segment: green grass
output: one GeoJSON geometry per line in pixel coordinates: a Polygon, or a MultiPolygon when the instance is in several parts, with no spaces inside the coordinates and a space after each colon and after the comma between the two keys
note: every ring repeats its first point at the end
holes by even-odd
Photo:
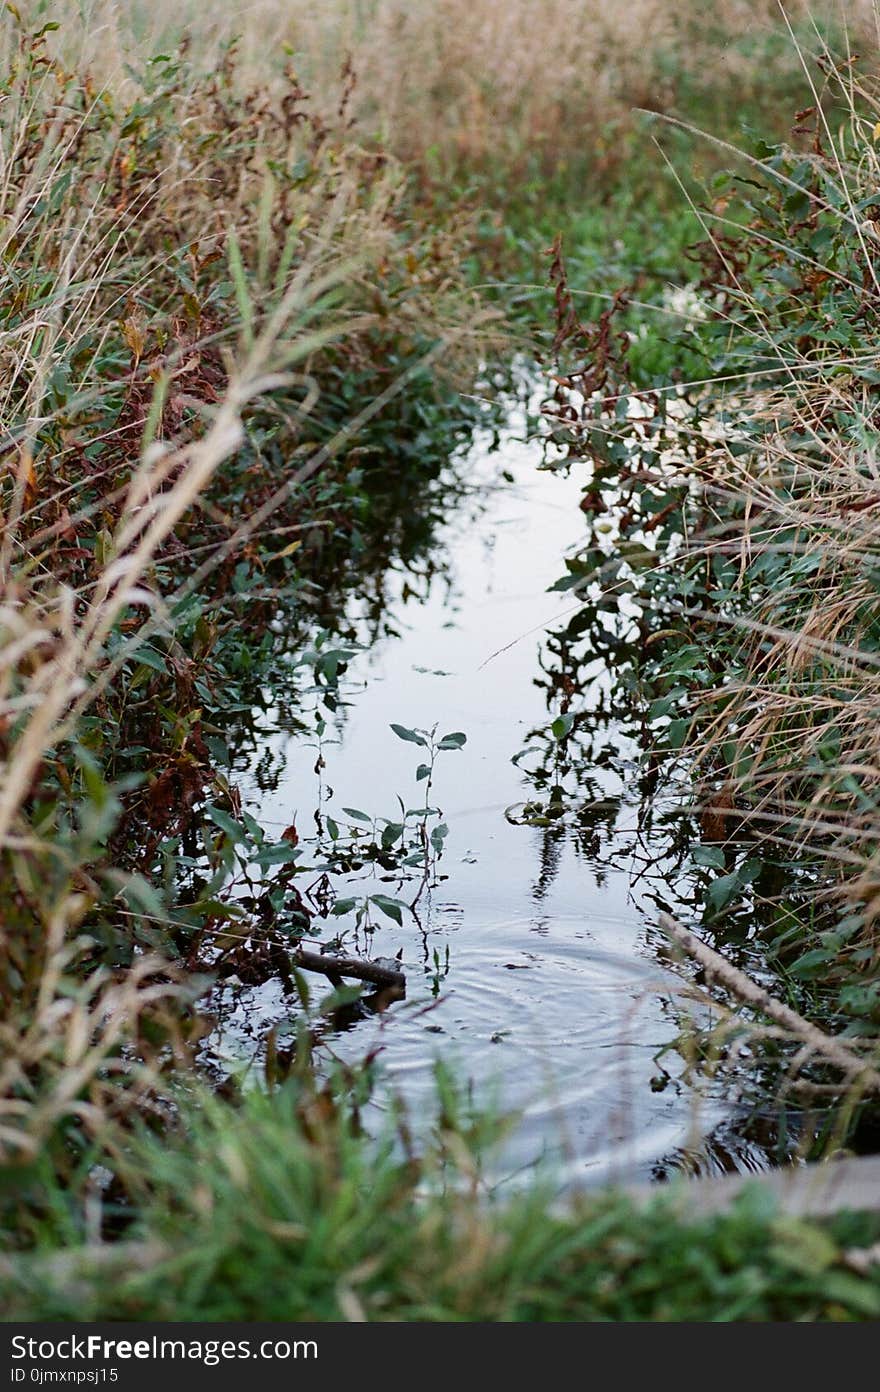
{"type": "Polygon", "coordinates": [[[821,1224],[784,1217],[756,1187],[723,1216],[689,1223],[661,1196],[645,1207],[614,1191],[567,1201],[556,1195],[549,1175],[494,1194],[484,1180],[486,1119],[451,1117],[449,1092],[432,1136],[419,1143],[402,1125],[383,1142],[358,1133],[327,1096],[289,1084],[272,1096],[251,1094],[238,1109],[203,1096],[189,1099],[166,1134],[143,1135],[90,1157],[107,1166],[103,1201],[82,1168],[78,1181],[4,1190],[22,1216],[30,1204],[30,1227],[19,1234],[26,1252],[7,1254],[0,1265],[0,1289],[6,1319],[238,1320],[599,1321],[859,1320],[880,1316],[880,1265],[863,1271],[849,1251],[867,1247],[880,1236],[880,1218],[846,1214],[821,1224]],[[100,1228],[119,1245],[86,1248],[82,1241],[100,1228]]]}

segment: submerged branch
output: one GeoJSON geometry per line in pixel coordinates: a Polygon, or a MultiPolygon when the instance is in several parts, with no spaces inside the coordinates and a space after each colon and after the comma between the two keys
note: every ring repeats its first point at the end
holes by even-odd
{"type": "Polygon", "coordinates": [[[659,916],[659,926],[681,949],[685,954],[700,965],[706,974],[741,1002],[778,1024],[789,1034],[802,1042],[808,1053],[826,1059],[867,1093],[880,1094],[880,1072],[845,1042],[822,1031],[790,1007],[781,1002],[665,912],[659,916]]]}
{"type": "Polygon", "coordinates": [[[330,977],[348,977],[368,982],[381,987],[393,986],[405,990],[406,980],[404,972],[364,959],[309,950],[299,946],[292,956],[291,963],[294,968],[318,972],[330,977]]]}

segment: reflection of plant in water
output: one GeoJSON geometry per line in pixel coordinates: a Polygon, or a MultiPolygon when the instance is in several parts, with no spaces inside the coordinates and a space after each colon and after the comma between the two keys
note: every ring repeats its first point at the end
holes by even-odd
{"type": "MultiPolygon", "coordinates": [[[[439,881],[438,867],[448,829],[430,798],[436,762],[441,753],[460,751],[467,739],[459,730],[439,737],[436,726],[425,731],[395,724],[391,727],[397,737],[423,751],[414,778],[425,786],[424,802],[409,809],[399,797],[399,816],[390,819],[347,806],[337,818],[318,807],[316,836],[301,839],[294,823],[273,842],[230,790],[230,810],[211,804],[204,810],[199,854],[190,858],[191,880],[181,930],[190,920],[203,926],[190,942],[190,965],[213,971],[220,982],[233,984],[235,991],[279,980],[288,999],[298,996],[308,1016],[311,1008],[292,951],[303,937],[321,935],[324,947],[339,949],[352,929],[357,942],[372,935],[383,918],[403,927],[406,914],[421,928],[416,910],[421,895],[439,881]],[[364,893],[354,893],[359,880],[395,880],[397,894],[367,886],[364,893]],[[405,884],[409,886],[406,899],[399,896],[405,884]],[[336,925],[331,936],[326,932],[330,921],[336,925]]],[[[344,996],[318,1011],[335,1032],[401,999],[401,992],[345,987],[344,996]]],[[[347,653],[319,642],[308,664],[322,674],[315,686],[321,693],[338,684],[347,653]]],[[[435,998],[450,967],[448,950],[444,962],[435,951],[431,972],[423,933],[426,972],[435,998]]]]}
{"type": "Polygon", "coordinates": [[[432,967],[430,974],[432,996],[439,996],[442,983],[448,975],[451,967],[449,946],[447,942],[442,958],[438,948],[434,948],[431,955],[432,967]]]}
{"type": "Polygon", "coordinates": [[[620,737],[611,733],[613,715],[606,692],[597,679],[602,669],[593,650],[577,635],[562,629],[548,636],[539,655],[540,676],[534,683],[545,691],[549,722],[531,730],[513,760],[528,780],[534,795],[505,809],[510,823],[541,829],[540,870],[534,897],[543,899],[554,879],[565,843],[571,844],[576,853],[591,861],[599,885],[604,881],[604,870],[597,862],[600,855],[605,859],[614,841],[622,800],[620,792],[608,790],[606,774],[624,776],[620,737]]]}
{"type": "MultiPolygon", "coordinates": [[[[734,809],[718,804],[701,804],[692,796],[688,767],[668,733],[683,661],[693,667],[699,659],[687,650],[673,669],[651,657],[651,643],[644,644],[639,621],[626,612],[618,613],[609,628],[610,607],[587,597],[572,621],[548,637],[539,659],[550,719],[547,725],[532,730],[514,760],[528,777],[536,796],[508,811],[510,821],[562,831],[575,847],[630,868],[634,890],[643,890],[656,906],[685,912],[710,941],[721,919],[735,955],[737,937],[753,940],[756,924],[782,947],[786,934],[807,911],[816,919],[824,912],[814,893],[820,879],[815,857],[780,845],[776,856],[757,844],[746,823],[736,819],[734,809]],[[633,809],[633,824],[623,837],[618,818],[623,806],[633,809]],[[610,794],[600,776],[610,776],[620,789],[610,794]]],[[[755,944],[750,961],[740,964],[755,967],[755,944]]]]}
{"type": "MultiPolygon", "coordinates": [[[[320,527],[321,585],[301,577],[296,595],[285,594],[266,640],[269,651],[249,652],[250,641],[241,641],[242,679],[231,710],[222,709],[222,746],[217,749],[218,760],[237,774],[247,773],[259,791],[277,791],[286,768],[285,748],[271,737],[280,732],[308,738],[314,729],[320,747],[335,740],[352,703],[343,692],[351,656],[372,651],[385,639],[399,637],[409,609],[442,592],[450,608],[455,597],[444,525],[461,510],[475,520],[491,493],[463,467],[458,451],[470,443],[477,428],[490,449],[512,402],[527,389],[518,366],[497,375],[490,400],[475,396],[460,420],[450,422],[448,412],[437,417],[435,438],[428,439],[423,421],[418,432],[419,478],[403,469],[380,469],[374,461],[363,471],[370,482],[370,507],[353,536],[320,527]],[[328,665],[336,655],[338,671],[328,665]]],[[[406,449],[396,437],[390,459],[406,449]]]]}
{"type": "MultiPolygon", "coordinates": [[[[723,949],[726,958],[779,995],[804,1012],[814,1000],[823,972],[859,941],[860,915],[842,915],[821,893],[826,882],[820,856],[798,846],[759,844],[749,824],[726,805],[695,799],[687,765],[676,745],[675,712],[682,682],[698,679],[702,655],[695,645],[683,644],[657,659],[626,603],[612,620],[607,600],[601,610],[590,596],[572,622],[549,637],[542,650],[540,686],[547,692],[548,723],[531,731],[515,760],[532,785],[533,797],[508,811],[508,820],[542,829],[541,870],[535,897],[546,894],[565,843],[581,854],[629,872],[631,893],[645,904],[652,918],[663,909],[696,928],[706,943],[723,949]],[[609,796],[601,777],[611,775],[621,789],[609,796]],[[606,681],[596,682],[597,661],[604,661],[606,681]],[[621,826],[624,807],[633,813],[631,826],[621,826]],[[805,924],[814,947],[803,953],[805,924]]],[[[821,1066],[802,1068],[797,1083],[780,1085],[795,1051],[792,1043],[753,1023],[722,1010],[723,1028],[716,1034],[697,1017],[683,1016],[678,1037],[667,1046],[684,1059],[688,1072],[711,1078],[725,1074],[741,1094],[744,1133],[773,1137],[774,1154],[792,1151],[815,1157],[848,1132],[852,1144],[872,1122],[865,1103],[844,1111],[827,1109],[840,1090],[821,1066]]],[[[879,994],[869,982],[850,986],[846,1011],[869,1022],[879,994]]],[[[695,986],[702,991],[699,971],[690,973],[695,986]]]]}

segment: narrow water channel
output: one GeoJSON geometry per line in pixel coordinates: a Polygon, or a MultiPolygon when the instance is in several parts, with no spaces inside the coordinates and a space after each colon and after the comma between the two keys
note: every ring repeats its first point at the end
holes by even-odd
{"type": "MultiPolygon", "coordinates": [[[[421,751],[393,734],[390,723],[466,733],[466,746],[439,756],[433,794],[449,829],[436,883],[398,925],[382,914],[374,932],[357,940],[344,918],[329,918],[324,939],[347,930],[346,946],[377,956],[403,958],[408,998],[332,1037],[332,1053],[351,1062],[378,1048],[389,1080],[419,1114],[429,1109],[435,1092],[434,1063],[439,1057],[474,1086],[475,1097],[520,1114],[502,1157],[506,1174],[548,1155],[571,1182],[628,1181],[666,1174],[682,1155],[697,1156],[699,1168],[757,1168],[766,1163],[760,1151],[742,1140],[723,1146],[706,1138],[724,1133],[733,1115],[730,1104],[683,1084],[678,1054],[662,1052],[680,1034],[681,978],[663,962],[649,904],[640,902],[627,852],[636,818],[638,748],[612,721],[605,737],[614,747],[613,771],[592,769],[590,796],[612,808],[601,841],[521,824],[509,813],[534,793],[514,758],[532,730],[548,728],[554,714],[538,681],[545,635],[572,607],[571,596],[546,592],[582,533],[581,480],[540,470],[541,444],[522,442],[522,423],[515,418],[498,451],[477,440],[459,472],[481,486],[479,501],[463,500],[442,528],[443,568],[420,595],[410,574],[391,574],[385,636],[351,660],[336,730],[326,734],[319,780],[314,742],[276,727],[240,787],[249,810],[275,832],[294,823],[306,835],[320,796],[324,815],[345,820],[344,807],[392,819],[422,796],[414,775],[421,751]],[[256,772],[257,765],[277,770],[269,788],[256,772]]],[[[275,981],[218,1001],[217,1054],[240,1063],[253,1056],[267,1030],[290,1018],[291,1002],[275,981]]],[[[396,893],[393,876],[362,869],[353,877],[334,877],[336,894],[396,893]]],[[[355,601],[348,616],[356,630],[363,615],[355,601]]]]}

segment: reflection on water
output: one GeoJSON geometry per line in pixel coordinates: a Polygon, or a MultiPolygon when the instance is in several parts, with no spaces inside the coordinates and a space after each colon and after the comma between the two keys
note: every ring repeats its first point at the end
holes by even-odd
{"type": "MultiPolygon", "coordinates": [[[[541,446],[518,443],[513,433],[495,454],[474,446],[464,474],[488,483],[481,505],[463,500],[440,529],[444,565],[386,572],[381,605],[372,597],[351,600],[347,630],[365,645],[350,661],[336,723],[317,747],[290,723],[297,704],[283,699],[263,723],[271,727],[240,786],[246,804],[267,828],[307,827],[319,798],[322,818],[341,818],[345,806],[392,819],[421,798],[414,774],[420,750],[394,736],[389,724],[467,732],[467,746],[440,757],[433,793],[450,827],[437,879],[399,925],[384,916],[370,937],[355,932],[353,915],[319,925],[324,941],[341,932],[348,949],[404,959],[409,999],[382,1012],[358,1011],[356,1027],[332,1036],[332,1053],[352,1062],[377,1048],[389,1077],[416,1108],[434,1094],[433,1061],[439,1056],[476,1085],[477,1095],[522,1113],[503,1160],[511,1174],[540,1155],[553,1154],[575,1180],[661,1177],[676,1160],[731,1116],[719,1097],[699,1096],[683,1083],[676,1053],[660,1054],[681,1032],[681,982],[657,955],[650,902],[640,903],[638,882],[651,870],[651,844],[639,822],[644,780],[637,744],[615,724],[601,665],[580,673],[576,683],[549,630],[574,608],[571,596],[546,592],[561,570],[561,556],[581,539],[580,482],[540,471],[541,446]],[[553,718],[588,706],[600,717],[587,721],[576,771],[549,729],[553,718]]],[[[217,994],[218,1029],[211,1044],[219,1055],[243,1061],[253,1056],[269,1028],[289,1019],[292,1007],[279,981],[217,994]]],[[[375,866],[330,878],[330,894],[406,893],[394,875],[375,866]]],[[[753,1167],[764,1156],[760,1146],[738,1145],[719,1132],[704,1152],[708,1167],[753,1167]]]]}

